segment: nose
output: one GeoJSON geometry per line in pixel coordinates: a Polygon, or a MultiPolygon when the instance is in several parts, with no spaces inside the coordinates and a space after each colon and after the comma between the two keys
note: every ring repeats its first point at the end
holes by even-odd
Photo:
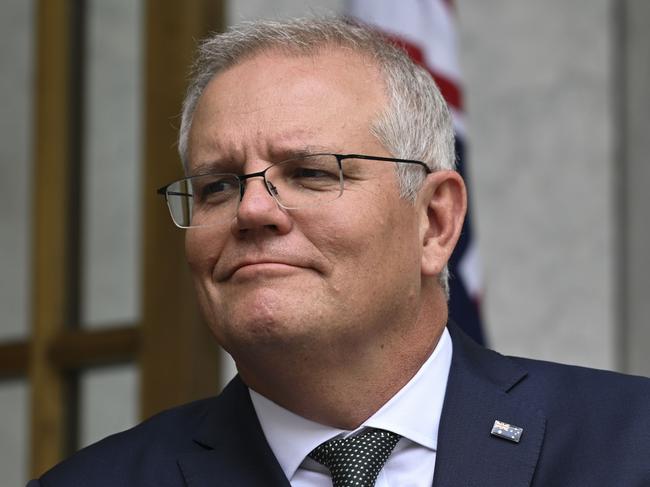
{"type": "Polygon", "coordinates": [[[292,225],[292,221],[290,216],[287,211],[280,207],[276,201],[271,195],[274,188],[267,189],[263,177],[244,180],[243,194],[239,203],[232,227],[233,233],[239,236],[245,233],[262,230],[274,232],[280,234],[290,232],[292,225]]]}

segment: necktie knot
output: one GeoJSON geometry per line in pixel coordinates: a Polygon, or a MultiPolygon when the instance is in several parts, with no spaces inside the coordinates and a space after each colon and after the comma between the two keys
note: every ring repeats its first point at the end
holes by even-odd
{"type": "Polygon", "coordinates": [[[309,456],[328,468],[332,477],[333,487],[370,487],[374,486],[378,474],[400,438],[397,434],[379,429],[368,429],[358,435],[346,438],[333,439],[323,443],[314,449],[309,456]]]}

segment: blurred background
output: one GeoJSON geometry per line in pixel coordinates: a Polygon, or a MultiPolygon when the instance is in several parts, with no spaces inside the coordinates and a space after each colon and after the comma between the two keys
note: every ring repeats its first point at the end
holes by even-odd
{"type": "MultiPolygon", "coordinates": [[[[232,365],[219,352],[199,318],[183,255],[183,233],[172,224],[154,189],[181,175],[175,143],[181,101],[196,39],[244,19],[346,12],[350,5],[343,0],[185,0],[3,0],[0,4],[0,270],[0,452],[0,486],[20,485],[73,451],[108,434],[126,428],[164,408],[217,392],[232,373],[232,365]]],[[[479,257],[481,318],[488,345],[505,353],[650,376],[650,301],[647,297],[650,280],[650,166],[647,155],[650,151],[650,3],[645,0],[455,0],[453,7],[464,104],[465,169],[471,192],[472,222],[479,257]]]]}

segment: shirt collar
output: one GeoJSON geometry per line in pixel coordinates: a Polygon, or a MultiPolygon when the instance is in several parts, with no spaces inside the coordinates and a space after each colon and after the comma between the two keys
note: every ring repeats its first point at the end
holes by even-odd
{"type": "Polygon", "coordinates": [[[343,430],[320,424],[297,415],[280,406],[254,391],[249,389],[252,402],[266,438],[287,478],[291,479],[305,458],[316,446],[336,436],[353,434],[366,427],[380,428],[394,432],[429,449],[436,450],[439,424],[452,354],[452,346],[449,334],[445,328],[435,349],[411,380],[374,414],[358,428],[353,431],[343,430]]]}

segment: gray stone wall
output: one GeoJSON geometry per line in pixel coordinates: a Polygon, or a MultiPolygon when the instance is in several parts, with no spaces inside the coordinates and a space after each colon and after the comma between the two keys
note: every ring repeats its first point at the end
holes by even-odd
{"type": "Polygon", "coordinates": [[[485,317],[492,346],[505,353],[605,368],[615,368],[615,220],[613,167],[612,42],[613,23],[609,0],[546,1],[522,0],[462,0],[458,3],[461,31],[461,57],[466,83],[470,151],[469,164],[474,193],[473,204],[485,274],[485,317]]]}

